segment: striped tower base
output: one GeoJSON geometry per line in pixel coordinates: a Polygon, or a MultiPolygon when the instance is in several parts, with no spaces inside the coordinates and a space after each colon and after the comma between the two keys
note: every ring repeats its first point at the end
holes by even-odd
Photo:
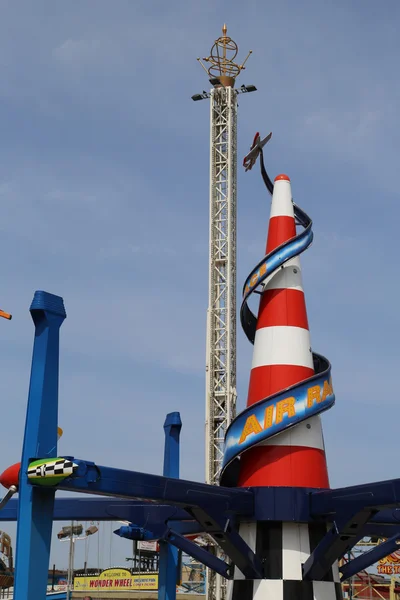
{"type": "Polygon", "coordinates": [[[242,537],[264,563],[264,579],[258,580],[245,579],[243,575],[236,566],[233,581],[229,582],[228,589],[228,600],[343,600],[342,591],[337,563],[330,570],[323,581],[303,581],[302,576],[302,565],[326,533],[326,528],[324,524],[307,524],[272,522],[259,522],[257,523],[242,523],[239,530],[242,537]]]}
{"type": "MultiPolygon", "coordinates": [[[[302,283],[300,259],[296,256],[266,280],[259,307],[247,404],[249,406],[308,378],[314,374],[314,369],[304,293],[302,283]]],[[[326,525],[273,522],[254,522],[240,524],[240,533],[264,564],[264,580],[246,580],[241,572],[236,568],[228,600],[342,600],[342,594],[337,563],[323,581],[303,581],[302,576],[302,566],[326,533],[326,525]]],[[[328,488],[329,484],[321,422],[320,416],[315,416],[245,451],[241,456],[238,486],[275,486],[321,488],[328,488]]],[[[296,235],[296,230],[290,180],[286,175],[279,175],[275,180],[268,233],[267,254],[296,235]]]]}

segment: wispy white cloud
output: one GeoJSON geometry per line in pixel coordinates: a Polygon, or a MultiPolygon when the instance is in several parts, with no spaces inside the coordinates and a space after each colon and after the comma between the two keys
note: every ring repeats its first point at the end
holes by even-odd
{"type": "Polygon", "coordinates": [[[337,151],[349,153],[353,156],[360,156],[360,151],[363,153],[369,149],[376,141],[376,137],[380,125],[384,118],[383,108],[375,111],[367,108],[363,110],[357,110],[350,114],[336,111],[322,111],[310,115],[306,117],[304,126],[309,135],[318,137],[324,139],[328,147],[332,147],[337,151]]]}

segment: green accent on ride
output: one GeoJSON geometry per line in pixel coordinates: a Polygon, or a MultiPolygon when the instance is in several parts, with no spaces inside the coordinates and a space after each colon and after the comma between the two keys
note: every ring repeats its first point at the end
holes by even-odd
{"type": "Polygon", "coordinates": [[[29,464],[27,473],[28,479],[33,485],[48,486],[55,486],[67,478],[71,476],[77,467],[71,460],[60,457],[55,458],[41,459],[33,461],[29,464]],[[61,472],[63,468],[65,468],[65,472],[61,472]]]}
{"type": "Polygon", "coordinates": [[[36,467],[45,464],[55,463],[55,461],[63,460],[63,458],[61,457],[57,457],[55,458],[41,459],[33,461],[34,462],[29,463],[28,468],[28,470],[34,467],[36,467]]]}

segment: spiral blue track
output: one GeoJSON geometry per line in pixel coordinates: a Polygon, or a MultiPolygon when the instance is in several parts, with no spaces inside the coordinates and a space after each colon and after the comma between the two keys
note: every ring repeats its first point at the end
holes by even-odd
{"type": "MultiPolygon", "coordinates": [[[[220,481],[221,485],[236,485],[240,464],[240,457],[243,452],[271,437],[277,435],[303,421],[332,407],[335,401],[331,376],[331,366],[325,356],[312,352],[315,375],[278,393],[263,399],[249,407],[239,414],[230,425],[226,432],[224,458],[220,481]],[[290,406],[291,411],[282,416],[276,408],[287,402],[290,406]],[[264,426],[268,410],[275,415],[268,427],[264,426]]],[[[257,318],[248,305],[248,301],[254,293],[262,294],[262,285],[265,280],[284,266],[288,261],[304,252],[311,244],[313,239],[312,220],[300,207],[293,203],[296,224],[303,228],[296,236],[282,244],[264,257],[254,268],[246,279],[243,289],[243,295],[240,313],[241,324],[248,340],[254,345],[257,323],[257,318]]],[[[265,169],[262,149],[260,149],[261,174],[268,190],[272,196],[274,186],[265,169]]]]}

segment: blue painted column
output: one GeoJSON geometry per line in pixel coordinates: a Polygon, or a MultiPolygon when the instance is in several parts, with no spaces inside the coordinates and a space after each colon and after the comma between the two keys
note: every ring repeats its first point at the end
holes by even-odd
{"type": "MultiPolygon", "coordinates": [[[[165,542],[160,542],[159,561],[159,581],[158,600],[176,600],[176,588],[178,572],[178,549],[165,542]]],[[[179,412],[168,413],[164,424],[165,438],[164,461],[163,475],[167,477],[179,478],[179,455],[180,433],[182,424],[179,412]]]]}
{"type": "Polygon", "coordinates": [[[33,459],[57,456],[58,396],[59,362],[59,329],[66,316],[63,298],[41,291],[36,291],[30,309],[35,328],[35,332],[28,402],[22,456],[19,486],[15,585],[14,600],[40,600],[46,596],[50,551],[55,490],[51,488],[32,487],[28,482],[27,473],[28,464],[33,459]]]}

